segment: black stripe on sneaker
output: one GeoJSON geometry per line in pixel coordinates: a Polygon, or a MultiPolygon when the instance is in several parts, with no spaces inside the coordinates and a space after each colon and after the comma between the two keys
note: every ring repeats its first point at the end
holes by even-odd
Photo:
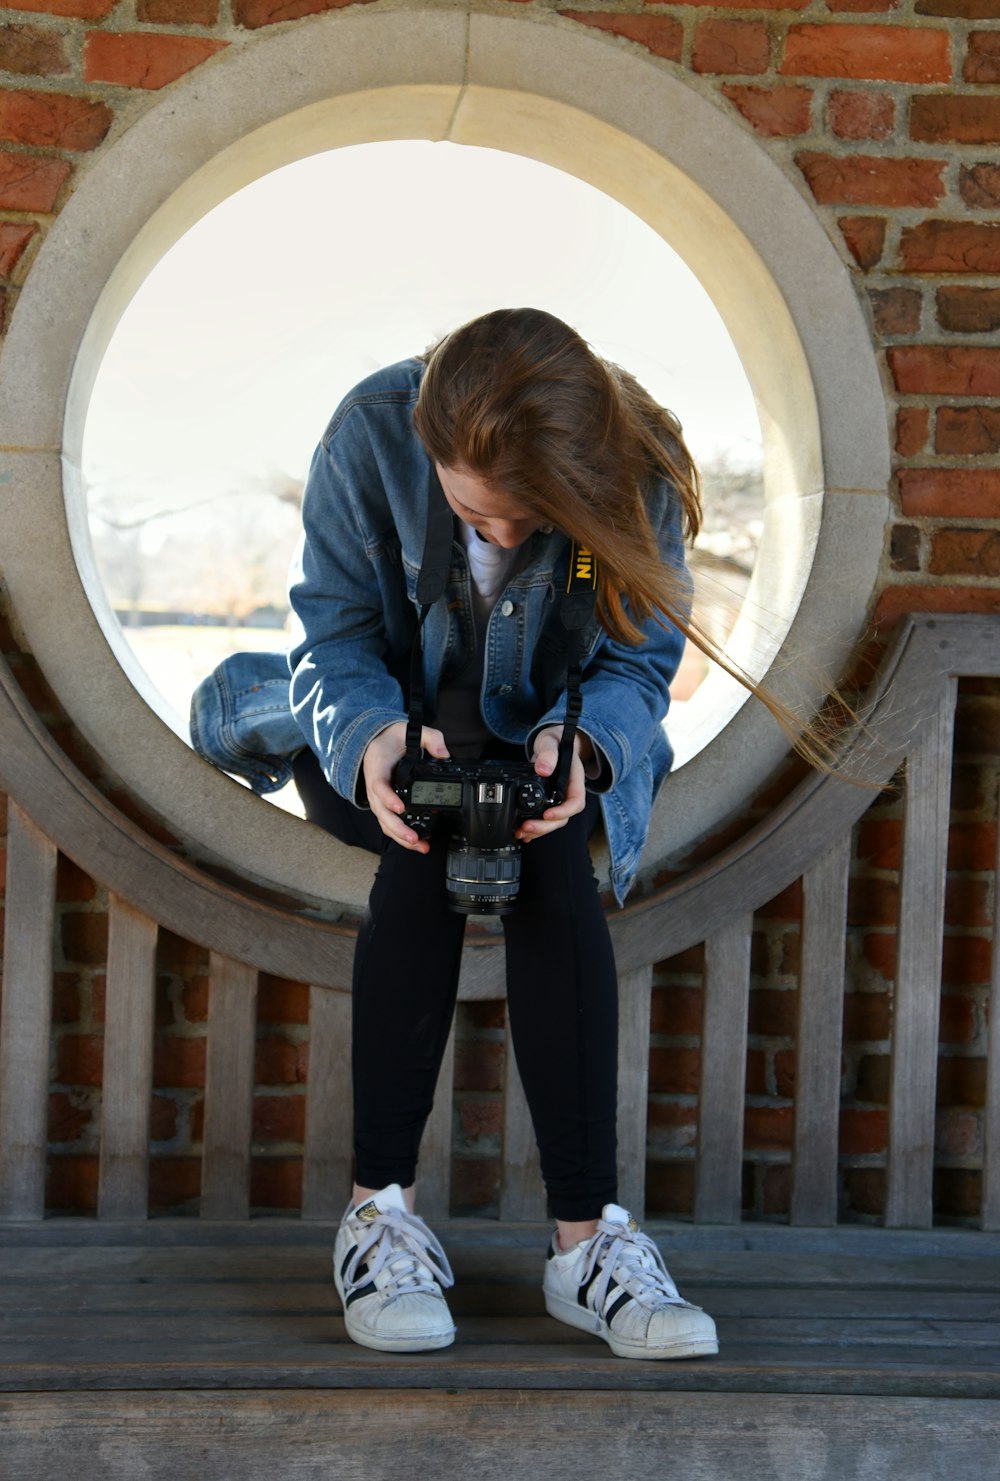
{"type": "Polygon", "coordinates": [[[632,1299],[631,1295],[627,1291],[623,1291],[606,1312],[604,1319],[610,1327],[615,1317],[632,1299]]]}
{"type": "Polygon", "coordinates": [[[376,1286],[373,1280],[363,1287],[359,1287],[354,1290],[346,1297],[345,1306],[348,1306],[358,1299],[372,1294],[376,1292],[376,1286]]]}
{"type": "Polygon", "coordinates": [[[342,1280],[346,1279],[346,1274],[347,1268],[357,1249],[356,1245],[349,1250],[342,1263],[340,1270],[340,1275],[342,1280]]]}
{"type": "MultiPolygon", "coordinates": [[[[594,1272],[590,1280],[579,1287],[577,1299],[578,1303],[581,1307],[587,1308],[588,1304],[587,1297],[590,1289],[601,1274],[599,1266],[594,1272]]],[[[606,1293],[605,1300],[619,1287],[619,1283],[612,1277],[606,1293]]]]}

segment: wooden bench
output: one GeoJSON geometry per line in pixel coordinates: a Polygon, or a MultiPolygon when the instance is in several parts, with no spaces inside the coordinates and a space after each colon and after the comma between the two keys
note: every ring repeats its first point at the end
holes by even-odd
{"type": "MultiPolygon", "coordinates": [[[[625,1365],[592,1340],[542,1318],[538,1286],[546,1229],[528,1117],[513,1069],[506,1088],[500,1220],[448,1222],[452,1068],[449,1048],[425,1147],[421,1210],[440,1227],[457,1269],[460,1342],[445,1355],[386,1361],[345,1342],[328,1279],[329,1246],[349,1187],[348,1035],[351,932],[261,903],[195,869],[124,820],[53,744],[6,672],[0,673],[0,782],[10,794],[0,1076],[1,1388],[18,1399],[0,1406],[17,1477],[58,1475],[71,1461],[77,1475],[195,1476],[210,1453],[212,1476],[387,1474],[411,1444],[432,1447],[439,1474],[489,1476],[540,1462],[554,1476],[630,1471],[689,1476],[985,1476],[995,1471],[1000,1418],[1000,1014],[991,1015],[981,1230],[933,1229],[933,1139],[952,732],[958,675],[1000,675],[995,619],[911,619],[891,650],[873,696],[865,768],[878,781],[906,773],[885,1227],[837,1226],[837,1152],[847,880],[851,832],[872,794],[827,777],[810,776],[738,845],[610,920],[620,974],[622,1202],[642,1209],[652,965],[703,941],[706,972],[694,1221],[652,1224],[685,1291],[717,1314],[724,1347],[717,1361],[625,1365]],[[43,1219],[56,859],[61,850],[110,891],[110,926],[97,1219],[43,1219]],[[741,1186],[752,912],[799,878],[804,884],[791,1226],[741,1224],[741,1186]],[[155,947],[162,926],[211,951],[201,1219],[147,1220],[155,947]],[[302,1220],[248,1219],[255,1000],[258,971],[311,983],[302,1220]]],[[[502,948],[486,940],[466,948],[460,995],[467,999],[503,997],[502,948]]]]}

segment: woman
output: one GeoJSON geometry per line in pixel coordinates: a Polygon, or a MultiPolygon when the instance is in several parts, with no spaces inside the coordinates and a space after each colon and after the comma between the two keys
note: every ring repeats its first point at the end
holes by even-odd
{"type": "Polygon", "coordinates": [[[566,587],[572,540],[597,558],[596,606],[582,633],[581,713],[564,798],[516,825],[522,858],[518,901],[504,918],[510,1026],[556,1228],[543,1279],[549,1313],[603,1337],[618,1355],[640,1358],[688,1357],[718,1351],[712,1319],[680,1298],[656,1248],[615,1201],[616,985],[612,949],[586,845],[600,816],[608,838],[613,891],[621,902],[635,874],[656,793],[671,761],[662,725],[687,626],[690,592],[682,548],[700,520],[697,477],[674,420],[624,372],[600,359],[574,331],[548,313],[526,309],[493,312],[452,333],[427,356],[381,370],[358,386],[335,413],[315,457],[305,493],[303,571],[290,596],[305,635],[292,654],[291,706],[308,745],[294,765],[307,816],[341,839],[381,855],[353,967],[356,1186],[335,1245],[335,1275],[351,1337],[370,1347],[403,1352],[445,1346],[455,1333],[442,1290],[452,1280],[444,1251],[413,1210],[418,1148],[454,1010],[464,922],[444,897],[448,826],[424,836],[407,821],[394,781],[406,744],[414,647],[424,692],[419,744],[430,758],[527,760],[549,782],[556,771],[567,704],[568,640],[557,594],[566,587]],[[454,518],[444,590],[418,632],[417,590],[430,512],[446,508],[454,518]]]}

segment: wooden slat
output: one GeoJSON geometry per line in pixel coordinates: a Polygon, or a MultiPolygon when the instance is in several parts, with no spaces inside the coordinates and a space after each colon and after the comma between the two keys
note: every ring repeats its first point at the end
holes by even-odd
{"type": "Polygon", "coordinates": [[[430,1223],[447,1218],[449,1213],[451,1173],[455,1029],[453,1020],[437,1083],[433,1109],[426,1125],[421,1144],[417,1185],[417,1212],[430,1223]]]}
{"type": "Polygon", "coordinates": [[[651,996],[653,969],[649,966],[621,974],[619,982],[618,1053],[618,1131],[619,1201],[638,1221],[644,1217],[651,996]]]}
{"type": "Polygon", "coordinates": [[[352,1187],[352,1135],[351,994],[313,986],[309,995],[309,1056],[306,1107],[305,1149],[302,1218],[339,1220],[349,1200],[352,1187]]]}
{"type": "MultiPolygon", "coordinates": [[[[984,1112],[984,1154],[981,1223],[984,1230],[1000,1230],[1000,827],[998,827],[998,845],[994,868],[992,965],[988,1032],[986,1104],[984,1112]]],[[[998,797],[998,821],[1000,821],[1000,797],[998,797]]]]}
{"type": "Polygon", "coordinates": [[[741,1215],[741,1199],[749,978],[752,914],[738,915],[706,941],[705,1005],[703,1025],[697,1168],[694,1216],[698,1222],[737,1223],[741,1215]]]}
{"type": "Polygon", "coordinates": [[[12,800],[8,808],[7,861],[2,1011],[0,1018],[0,1217],[7,1219],[41,1219],[44,1212],[51,1010],[56,848],[12,800]]]}
{"type": "Polygon", "coordinates": [[[546,1199],[541,1177],[538,1151],[529,1109],[517,1068],[508,1015],[506,1029],[505,1056],[505,1090],[503,1152],[500,1199],[500,1219],[515,1221],[541,1221],[546,1216],[546,1199]]]}
{"type": "Polygon", "coordinates": [[[933,1217],[932,1192],[935,1103],[939,1025],[941,963],[956,679],[944,683],[942,699],[933,715],[928,716],[909,753],[907,766],[898,932],[898,963],[894,1005],[890,1089],[890,1125],[885,1224],[900,1227],[929,1227],[933,1217]]]}
{"type": "Polygon", "coordinates": [[[794,1173],[790,1217],[793,1224],[832,1225],[837,1222],[837,1171],[842,1039],[846,908],[851,836],[848,832],[803,876],[804,904],[797,1040],[795,1103],[794,1173]]]}
{"type": "Polygon", "coordinates": [[[149,1125],[151,1105],[154,1016],[156,923],[112,893],[109,897],[109,925],[98,1213],[101,1219],[142,1219],[147,1215],[149,1125]]]}
{"type": "Polygon", "coordinates": [[[210,977],[201,1204],[201,1217],[234,1220],[248,1217],[257,989],[257,969],[212,952],[210,956],[210,977]]]}

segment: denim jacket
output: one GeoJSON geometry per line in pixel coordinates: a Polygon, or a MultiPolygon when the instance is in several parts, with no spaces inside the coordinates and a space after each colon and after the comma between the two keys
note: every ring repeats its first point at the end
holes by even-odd
{"type": "MultiPolygon", "coordinates": [[[[336,411],[314,456],[305,493],[303,569],[289,596],[305,637],[290,652],[292,713],[335,791],[364,807],[362,759],[369,743],[387,726],[407,719],[408,670],[419,610],[414,591],[423,552],[427,490],[438,487],[436,471],[411,424],[423,368],[415,358],[383,369],[360,383],[336,411]]],[[[676,628],[651,619],[642,627],[646,641],[638,647],[615,641],[593,619],[584,635],[581,727],[595,744],[602,761],[600,776],[588,785],[600,793],[615,895],[621,904],[635,876],[654,799],[673,758],[662,724],[684,640],[676,628]]],[[[500,740],[531,750],[535,734],[546,725],[561,724],[565,716],[566,636],[558,610],[568,571],[570,542],[558,531],[537,531],[492,612],[486,632],[480,707],[486,725],[500,740]]],[[[432,606],[422,633],[426,723],[433,725],[439,684],[464,669],[476,640],[470,574],[463,544],[455,538],[446,594],[432,606]]],[[[661,480],[647,494],[647,506],[664,562],[684,571],[680,500],[669,483],[661,480]]]]}

